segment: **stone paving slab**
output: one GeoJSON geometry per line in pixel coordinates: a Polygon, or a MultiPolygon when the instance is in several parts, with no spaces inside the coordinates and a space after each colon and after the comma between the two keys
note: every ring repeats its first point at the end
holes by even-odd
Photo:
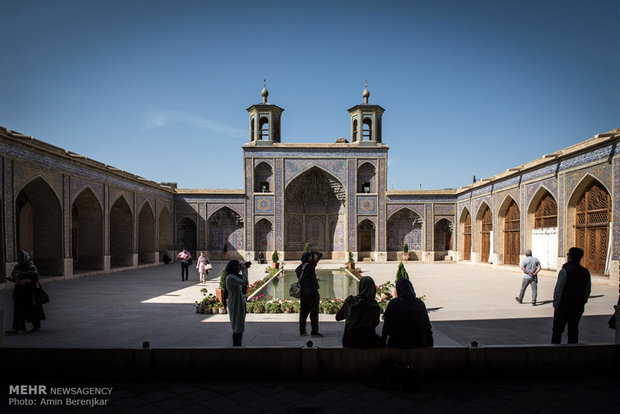
{"type": "MultiPolygon", "coordinates": [[[[51,299],[45,307],[47,317],[40,332],[3,337],[5,347],[42,347],[137,348],[146,340],[155,348],[220,347],[232,345],[228,315],[203,315],[195,313],[193,303],[203,298],[200,291],[204,286],[213,294],[224,262],[216,262],[206,284],[199,284],[197,272],[192,272],[189,281],[180,281],[180,266],[176,264],[162,265],[64,281],[43,280],[43,284],[51,299]]],[[[409,263],[406,267],[418,295],[424,296],[433,327],[436,346],[468,346],[474,339],[482,345],[549,344],[553,310],[551,301],[555,282],[555,276],[540,277],[538,300],[542,305],[518,304],[514,299],[520,287],[522,274],[514,271],[461,264],[431,264],[409,263]]],[[[299,338],[297,324],[298,314],[248,314],[243,343],[248,346],[302,346],[310,339],[318,346],[340,346],[344,323],[335,321],[334,315],[320,315],[320,330],[327,336],[323,338],[299,338]]],[[[606,324],[617,300],[617,287],[595,283],[581,325],[580,343],[614,343],[614,333],[606,324]]],[[[364,274],[372,276],[378,284],[395,278],[397,263],[365,264],[361,265],[364,274]]],[[[0,309],[4,309],[4,329],[10,329],[12,314],[11,290],[1,290],[0,295],[0,309]]],[[[250,281],[263,278],[265,266],[256,265],[251,268],[250,281]]],[[[337,267],[340,263],[321,263],[322,268],[337,267]]],[[[529,288],[525,300],[531,298],[529,288]]],[[[294,263],[286,266],[294,269],[294,263]]]]}

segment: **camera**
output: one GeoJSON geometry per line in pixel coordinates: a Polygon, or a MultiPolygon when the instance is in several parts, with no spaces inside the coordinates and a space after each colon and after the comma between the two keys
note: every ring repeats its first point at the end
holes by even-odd
{"type": "Polygon", "coordinates": [[[252,262],[250,261],[248,261],[244,263],[246,268],[250,268],[250,267],[252,264],[252,262]]]}

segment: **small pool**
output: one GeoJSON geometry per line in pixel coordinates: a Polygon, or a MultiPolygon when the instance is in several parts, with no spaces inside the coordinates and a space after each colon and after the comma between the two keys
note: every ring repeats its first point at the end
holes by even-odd
{"type": "MultiPolygon", "coordinates": [[[[343,270],[316,269],[316,272],[320,287],[319,292],[321,298],[336,298],[345,299],[351,295],[356,295],[358,292],[358,281],[350,276],[343,270]]],[[[291,299],[289,292],[290,284],[298,280],[294,270],[284,270],[279,277],[272,279],[259,294],[276,300],[287,299],[291,299]]]]}

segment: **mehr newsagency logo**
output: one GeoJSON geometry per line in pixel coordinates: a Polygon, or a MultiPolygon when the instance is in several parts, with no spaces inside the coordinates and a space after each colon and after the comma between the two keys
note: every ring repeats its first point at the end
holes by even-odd
{"type": "Polygon", "coordinates": [[[106,406],[112,393],[112,387],[49,387],[45,385],[9,385],[9,393],[8,406],[56,406],[79,407],[87,407],[106,406]]]}

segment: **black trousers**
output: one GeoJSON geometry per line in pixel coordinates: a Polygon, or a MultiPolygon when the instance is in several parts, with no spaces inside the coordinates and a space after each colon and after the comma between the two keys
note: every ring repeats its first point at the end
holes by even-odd
{"type": "Polygon", "coordinates": [[[188,280],[188,272],[189,264],[186,262],[181,262],[181,266],[182,274],[181,272],[182,280],[188,280]],[[185,274],[185,278],[184,276],[185,274]]]}
{"type": "Polygon", "coordinates": [[[308,295],[302,295],[300,299],[300,310],[299,329],[301,334],[306,333],[306,320],[309,314],[310,315],[311,327],[311,333],[313,334],[318,333],[319,327],[319,303],[320,297],[318,292],[308,295]]]}
{"type": "Polygon", "coordinates": [[[562,335],[567,324],[568,326],[568,343],[570,344],[578,342],[578,326],[584,311],[584,304],[579,305],[569,305],[559,306],[555,309],[554,314],[551,344],[560,344],[562,335]]]}
{"type": "Polygon", "coordinates": [[[242,344],[242,340],[243,332],[235,333],[233,331],[233,346],[241,346],[242,344]]]}

